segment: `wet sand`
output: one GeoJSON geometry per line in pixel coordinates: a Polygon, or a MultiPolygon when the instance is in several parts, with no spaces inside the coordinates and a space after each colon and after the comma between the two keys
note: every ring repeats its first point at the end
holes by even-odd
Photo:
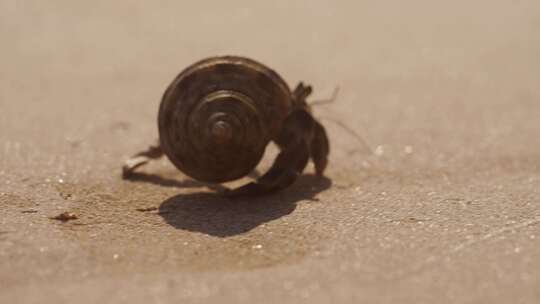
{"type": "MultiPolygon", "coordinates": [[[[0,1],[0,243],[0,303],[330,303],[538,303],[540,299],[540,137],[540,4],[536,1],[424,1],[302,2],[278,1],[254,4],[250,1],[182,3],[171,1],[155,4],[126,1],[97,1],[75,4],[71,1],[5,1],[0,1]],[[277,70],[291,86],[302,80],[314,86],[313,100],[327,98],[337,85],[341,89],[336,103],[314,107],[314,112],[327,128],[333,146],[326,179],[314,177],[312,165],[293,187],[271,196],[233,201],[220,198],[202,185],[181,174],[166,159],[147,166],[136,181],[123,181],[120,176],[122,160],[157,139],[156,113],[163,90],[184,67],[203,57],[228,54],[244,55],[258,60],[277,70]],[[64,212],[72,212],[79,218],[65,223],[49,218],[64,212]]],[[[260,169],[267,167],[276,151],[271,148],[260,169]]]]}

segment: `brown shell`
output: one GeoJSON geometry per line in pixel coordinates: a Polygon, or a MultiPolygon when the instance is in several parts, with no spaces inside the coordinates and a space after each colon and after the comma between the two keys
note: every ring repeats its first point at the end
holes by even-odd
{"type": "Polygon", "coordinates": [[[240,178],[246,175],[256,167],[263,155],[268,142],[276,137],[286,116],[290,110],[292,102],[291,92],[283,79],[271,69],[253,60],[241,57],[226,56],[209,58],[196,63],[182,71],[167,89],[163,97],[159,110],[158,123],[161,147],[174,165],[186,174],[198,180],[209,182],[225,182],[240,178]]]}

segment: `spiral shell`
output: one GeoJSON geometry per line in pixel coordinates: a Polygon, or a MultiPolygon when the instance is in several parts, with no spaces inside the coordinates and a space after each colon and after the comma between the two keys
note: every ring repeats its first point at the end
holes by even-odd
{"type": "Polygon", "coordinates": [[[208,58],[192,65],[179,74],[165,92],[159,110],[158,123],[161,147],[167,156],[178,169],[195,179],[207,182],[225,182],[243,177],[255,168],[264,154],[265,148],[270,140],[275,139],[285,118],[290,110],[292,102],[291,92],[283,79],[272,70],[258,62],[242,57],[227,56],[208,58]]]}

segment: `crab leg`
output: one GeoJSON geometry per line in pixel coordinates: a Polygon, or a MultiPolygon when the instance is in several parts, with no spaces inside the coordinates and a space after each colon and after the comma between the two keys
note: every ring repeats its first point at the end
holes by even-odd
{"type": "Polygon", "coordinates": [[[264,194],[273,192],[290,186],[304,170],[309,160],[310,154],[310,145],[313,139],[313,133],[315,121],[307,111],[303,110],[295,110],[286,119],[281,133],[276,141],[282,150],[278,155],[271,168],[257,180],[235,189],[226,191],[224,194],[229,197],[247,196],[264,194]]]}
{"type": "Polygon", "coordinates": [[[126,160],[122,168],[123,174],[124,179],[128,178],[135,170],[137,168],[147,163],[153,159],[157,159],[165,155],[158,142],[156,145],[151,146],[146,150],[138,153],[126,160]]]}

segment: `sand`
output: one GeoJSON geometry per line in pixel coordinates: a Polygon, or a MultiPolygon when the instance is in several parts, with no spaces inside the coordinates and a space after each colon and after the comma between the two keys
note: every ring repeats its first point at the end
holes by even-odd
{"type": "MultiPolygon", "coordinates": [[[[536,1],[267,1],[197,2],[163,1],[159,3],[128,1],[0,1],[0,303],[509,303],[540,303],[540,74],[540,3],[536,1]],[[325,179],[314,177],[312,165],[294,186],[274,195],[233,201],[217,197],[211,190],[181,174],[166,159],[147,166],[137,181],[122,181],[119,170],[125,158],[157,139],[156,112],[164,89],[184,67],[203,57],[228,54],[244,55],[259,60],[279,72],[291,87],[301,80],[314,85],[312,100],[327,98],[339,86],[337,102],[314,107],[314,114],[327,128],[332,144],[330,162],[325,179]],[[73,212],[79,219],[64,222],[49,219],[63,212],[73,212]]],[[[261,167],[262,171],[271,161],[276,149],[271,148],[261,167]]]]}

